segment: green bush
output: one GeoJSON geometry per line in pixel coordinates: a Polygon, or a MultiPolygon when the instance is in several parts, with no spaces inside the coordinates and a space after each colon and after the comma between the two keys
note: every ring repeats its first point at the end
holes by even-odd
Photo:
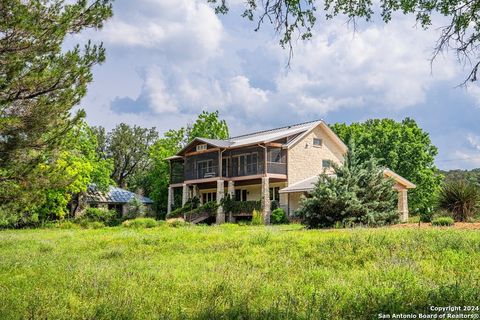
{"type": "Polygon", "coordinates": [[[252,215],[252,219],[251,224],[254,225],[263,225],[263,218],[262,214],[258,211],[257,210],[253,210],[252,215]]]}
{"type": "Polygon", "coordinates": [[[237,201],[233,200],[228,196],[227,195],[222,202],[223,207],[225,212],[228,213],[248,213],[253,211],[254,210],[261,210],[261,201],[237,201]]]}
{"type": "Polygon", "coordinates": [[[168,214],[166,216],[167,219],[182,217],[183,217],[184,213],[188,212],[192,210],[191,204],[187,202],[185,205],[185,206],[177,208],[174,210],[173,210],[168,214]]]}
{"type": "Polygon", "coordinates": [[[91,222],[95,221],[104,223],[106,225],[115,225],[117,221],[117,219],[118,213],[114,210],[109,210],[98,208],[87,208],[84,215],[83,215],[81,219],[86,219],[91,222]]]}
{"type": "Polygon", "coordinates": [[[439,192],[438,204],[439,208],[447,210],[451,212],[455,221],[465,221],[476,214],[479,207],[480,196],[480,192],[478,187],[472,183],[464,180],[453,180],[443,185],[439,192]]]}
{"type": "Polygon", "coordinates": [[[274,224],[285,224],[289,223],[288,217],[287,216],[285,212],[282,208],[276,208],[271,214],[271,223],[274,224]]]}
{"type": "Polygon", "coordinates": [[[147,209],[145,205],[141,200],[139,197],[135,196],[126,204],[127,208],[127,212],[124,218],[129,219],[133,219],[143,217],[147,214],[147,209]]]}
{"type": "Polygon", "coordinates": [[[167,214],[166,218],[168,219],[179,218],[183,218],[185,214],[194,214],[203,212],[208,213],[211,215],[214,215],[219,205],[214,201],[210,201],[212,202],[208,202],[203,205],[194,208],[191,203],[187,202],[185,206],[174,210],[169,214],[167,214]]]}
{"type": "Polygon", "coordinates": [[[270,209],[272,212],[278,208],[279,208],[279,202],[276,200],[272,200],[271,202],[270,209]]]}
{"type": "Polygon", "coordinates": [[[454,220],[450,217],[439,217],[434,219],[433,219],[431,223],[433,227],[434,226],[451,226],[454,224],[454,220]]]}
{"type": "Polygon", "coordinates": [[[182,219],[180,218],[174,218],[172,219],[168,219],[166,222],[168,226],[176,228],[179,227],[181,227],[189,225],[190,224],[186,222],[182,219]]]}
{"type": "Polygon", "coordinates": [[[158,226],[158,222],[155,219],[151,218],[134,218],[136,219],[125,220],[122,224],[123,227],[132,228],[152,228],[158,226]]]}

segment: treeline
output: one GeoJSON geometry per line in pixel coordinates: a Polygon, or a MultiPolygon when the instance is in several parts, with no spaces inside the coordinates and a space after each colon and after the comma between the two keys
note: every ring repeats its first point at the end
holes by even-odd
{"type": "MultiPolygon", "coordinates": [[[[94,184],[100,191],[106,191],[111,184],[151,197],[154,201],[154,209],[160,219],[166,213],[169,166],[165,158],[175,154],[196,136],[224,139],[228,137],[228,127],[224,120],[219,119],[218,112],[209,112],[203,111],[192,125],[175,130],[169,130],[161,137],[155,128],[144,128],[121,123],[108,132],[102,127],[91,127],[81,119],[62,137],[61,141],[56,147],[54,154],[45,155],[44,161],[35,165],[29,173],[29,181],[19,180],[17,185],[11,183],[1,190],[2,202],[0,209],[0,227],[18,227],[33,226],[49,221],[72,217],[77,214],[78,203],[83,199],[89,185],[94,184]]],[[[7,168],[2,168],[6,173],[7,168]]]]}

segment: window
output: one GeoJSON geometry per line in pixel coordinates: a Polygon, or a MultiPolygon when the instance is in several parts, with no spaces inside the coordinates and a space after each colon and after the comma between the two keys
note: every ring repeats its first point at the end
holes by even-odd
{"type": "Polygon", "coordinates": [[[269,189],[270,196],[270,200],[280,201],[279,200],[279,189],[281,188],[277,187],[273,187],[269,189]]]}
{"type": "Polygon", "coordinates": [[[313,138],[313,145],[318,147],[322,146],[323,142],[322,139],[317,138],[313,138]]]}
{"type": "Polygon", "coordinates": [[[200,144],[196,146],[196,151],[202,151],[207,149],[207,144],[200,144]]]}
{"type": "Polygon", "coordinates": [[[282,149],[278,148],[274,148],[276,149],[270,149],[269,152],[269,162],[281,163],[282,161],[282,149]]]}
{"type": "Polygon", "coordinates": [[[216,201],[216,192],[205,192],[207,193],[202,193],[202,203],[204,204],[208,202],[215,201],[216,201]]]}
{"type": "Polygon", "coordinates": [[[216,175],[215,169],[217,169],[213,167],[213,160],[203,160],[197,162],[197,169],[198,177],[196,178],[206,178],[211,177],[216,175]]]}
{"type": "Polygon", "coordinates": [[[242,190],[238,189],[236,190],[235,191],[235,201],[247,201],[247,190],[245,189],[242,190]]]}
{"type": "Polygon", "coordinates": [[[239,176],[255,174],[258,172],[258,155],[255,151],[254,153],[245,154],[234,156],[232,158],[232,166],[233,176],[239,176]]]}
{"type": "Polygon", "coordinates": [[[322,167],[325,168],[330,168],[331,166],[331,160],[322,160],[322,167]]]}

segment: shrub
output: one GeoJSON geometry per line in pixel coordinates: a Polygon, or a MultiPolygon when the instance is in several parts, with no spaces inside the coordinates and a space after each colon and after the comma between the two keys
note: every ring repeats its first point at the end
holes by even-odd
{"type": "Polygon", "coordinates": [[[440,190],[438,202],[439,207],[443,209],[448,210],[452,213],[455,221],[465,221],[469,218],[474,216],[478,208],[480,197],[480,193],[478,187],[471,183],[463,180],[454,181],[456,180],[444,184],[440,190]]]}
{"type": "Polygon", "coordinates": [[[87,208],[82,218],[87,220],[90,221],[96,221],[104,223],[106,225],[114,225],[116,222],[118,214],[115,210],[109,210],[97,208],[87,208]]]}
{"type": "Polygon", "coordinates": [[[233,200],[228,196],[227,195],[222,202],[223,207],[225,212],[228,213],[248,213],[254,211],[252,210],[257,210],[257,211],[261,210],[261,201],[237,201],[233,200]]]}
{"type": "Polygon", "coordinates": [[[123,227],[132,228],[152,228],[158,226],[158,224],[156,220],[152,218],[134,218],[136,219],[125,220],[122,224],[123,227]]]}
{"type": "Polygon", "coordinates": [[[174,218],[183,217],[184,213],[188,212],[192,210],[191,204],[187,202],[185,205],[185,206],[177,208],[176,209],[171,211],[166,217],[167,219],[174,218]]]}
{"type": "Polygon", "coordinates": [[[168,226],[173,227],[180,227],[188,225],[190,225],[181,218],[175,218],[173,219],[168,219],[166,222],[168,226]]]}
{"type": "Polygon", "coordinates": [[[272,212],[278,208],[279,208],[279,204],[277,200],[272,200],[271,202],[270,209],[272,212]]]}
{"type": "Polygon", "coordinates": [[[433,227],[434,226],[451,226],[454,224],[454,220],[450,217],[439,217],[434,219],[433,219],[431,223],[433,227]]]}
{"type": "Polygon", "coordinates": [[[289,223],[288,217],[287,216],[284,210],[280,208],[274,209],[271,215],[271,223],[274,224],[284,224],[289,223]]]}
{"type": "Polygon", "coordinates": [[[127,208],[127,212],[125,216],[126,219],[133,219],[141,217],[144,217],[146,213],[146,207],[139,197],[135,196],[126,204],[127,208]]]}
{"type": "Polygon", "coordinates": [[[262,225],[263,223],[263,218],[262,214],[258,211],[257,210],[253,210],[252,215],[252,220],[251,224],[254,225],[262,225]]]}
{"type": "Polygon", "coordinates": [[[421,222],[431,222],[433,214],[433,210],[426,210],[424,211],[423,211],[419,214],[419,218],[421,222]]]}
{"type": "Polygon", "coordinates": [[[319,179],[309,198],[302,199],[302,208],[298,209],[298,214],[309,228],[333,227],[339,221],[344,225],[366,225],[375,226],[389,224],[398,221],[399,216],[397,208],[397,193],[393,188],[394,182],[384,177],[382,168],[378,166],[375,160],[361,161],[356,155],[352,146],[345,158],[345,162],[343,166],[334,165],[335,177],[324,173],[320,175],[319,179]]]}

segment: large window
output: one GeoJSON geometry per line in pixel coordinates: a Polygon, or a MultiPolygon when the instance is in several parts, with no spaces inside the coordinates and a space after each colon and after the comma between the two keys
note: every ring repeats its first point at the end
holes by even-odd
{"type": "Polygon", "coordinates": [[[197,162],[197,169],[198,177],[196,178],[206,178],[215,176],[215,169],[213,165],[213,160],[203,160],[197,162]]]}
{"type": "Polygon", "coordinates": [[[208,202],[215,201],[216,201],[216,192],[209,192],[205,193],[202,193],[202,203],[204,204],[208,202]]]}
{"type": "Polygon", "coordinates": [[[235,189],[235,201],[247,201],[247,190],[245,189],[241,190],[237,189],[236,191],[235,189]]]}
{"type": "Polygon", "coordinates": [[[279,201],[279,191],[280,187],[271,187],[273,188],[269,188],[270,197],[270,201],[271,200],[279,201]]]}
{"type": "Polygon", "coordinates": [[[238,176],[256,174],[258,173],[258,153],[255,152],[253,153],[244,154],[232,157],[232,171],[234,176],[238,176]]]}

